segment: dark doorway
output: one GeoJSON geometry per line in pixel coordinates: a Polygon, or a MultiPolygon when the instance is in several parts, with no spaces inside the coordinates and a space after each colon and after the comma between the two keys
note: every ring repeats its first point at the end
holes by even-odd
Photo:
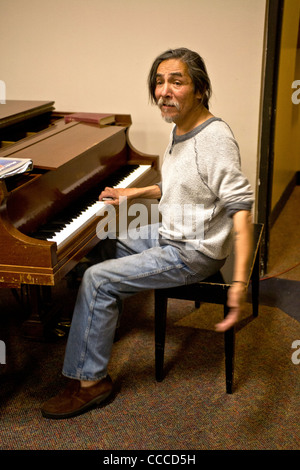
{"type": "Polygon", "coordinates": [[[265,228],[262,246],[261,269],[263,275],[267,270],[270,228],[272,185],[274,154],[274,136],[276,113],[276,102],[278,78],[281,34],[284,0],[268,0],[267,4],[266,25],[265,52],[265,59],[264,78],[262,104],[261,134],[259,154],[260,155],[259,170],[258,201],[257,211],[258,215],[258,222],[263,223],[265,228]]]}

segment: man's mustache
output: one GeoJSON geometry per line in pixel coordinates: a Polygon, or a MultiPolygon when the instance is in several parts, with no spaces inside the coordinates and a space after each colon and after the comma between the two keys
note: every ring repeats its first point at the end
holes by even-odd
{"type": "Polygon", "coordinates": [[[178,111],[180,108],[179,103],[175,102],[177,101],[163,99],[162,97],[158,100],[157,104],[160,109],[163,105],[171,106],[175,106],[178,111]]]}

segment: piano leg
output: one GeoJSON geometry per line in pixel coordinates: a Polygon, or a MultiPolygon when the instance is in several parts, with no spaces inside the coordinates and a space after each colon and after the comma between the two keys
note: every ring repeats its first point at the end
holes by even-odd
{"type": "MultiPolygon", "coordinates": [[[[24,337],[31,339],[42,341],[48,339],[52,340],[56,338],[65,336],[66,333],[65,328],[61,328],[59,322],[60,310],[57,304],[52,302],[52,290],[51,286],[28,285],[24,285],[21,287],[22,293],[22,300],[23,306],[27,314],[27,318],[23,323],[22,328],[24,337]]],[[[64,327],[68,326],[65,322],[64,327]]]]}

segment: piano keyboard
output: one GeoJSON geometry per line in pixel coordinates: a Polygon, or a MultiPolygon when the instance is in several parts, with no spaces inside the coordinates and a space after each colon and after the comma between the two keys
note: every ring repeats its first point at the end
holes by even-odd
{"type": "MultiPolygon", "coordinates": [[[[90,200],[74,214],[68,216],[64,213],[54,221],[44,225],[36,234],[32,235],[37,238],[57,243],[57,248],[59,249],[68,242],[81,230],[90,223],[97,217],[105,214],[105,202],[97,200],[97,199],[102,189],[99,189],[93,201],[90,200]]],[[[117,183],[112,185],[116,188],[126,188],[132,186],[138,178],[144,175],[151,167],[151,165],[141,165],[137,166],[132,166],[130,172],[125,176],[121,177],[117,183]]],[[[112,186],[108,181],[104,186],[112,186]]]]}

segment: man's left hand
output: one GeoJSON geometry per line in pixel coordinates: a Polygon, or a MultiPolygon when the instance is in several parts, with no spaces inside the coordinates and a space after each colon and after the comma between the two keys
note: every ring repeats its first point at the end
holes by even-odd
{"type": "Polygon", "coordinates": [[[245,285],[241,283],[235,283],[229,288],[228,292],[227,301],[227,305],[229,308],[229,312],[223,321],[215,325],[216,332],[225,332],[236,324],[239,320],[241,313],[243,304],[244,304],[246,296],[246,292],[245,285]]]}

